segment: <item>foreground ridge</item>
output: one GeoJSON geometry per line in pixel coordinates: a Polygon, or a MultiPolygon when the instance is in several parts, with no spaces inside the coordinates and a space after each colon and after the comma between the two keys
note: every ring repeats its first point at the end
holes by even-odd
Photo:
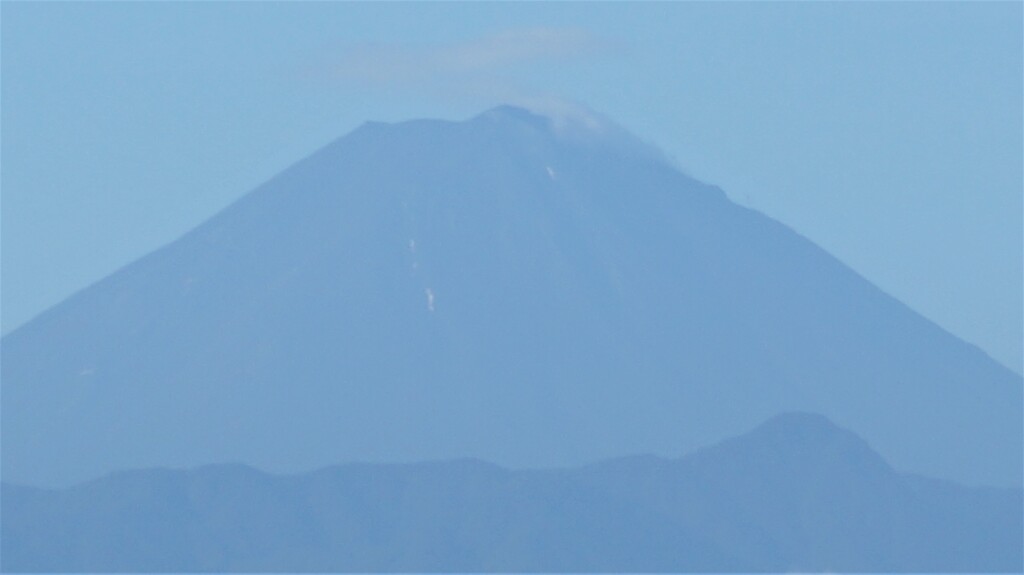
{"type": "Polygon", "coordinates": [[[678,459],[632,456],[572,469],[515,471],[471,459],[415,464],[350,464],[297,475],[269,475],[242,465],[209,466],[188,471],[146,470],[120,473],[57,492],[3,484],[2,567],[3,571],[291,571],[566,571],[899,571],[906,572],[1019,571],[1022,561],[1021,490],[973,488],[896,473],[858,437],[818,416],[787,413],[746,434],[678,459]]]}

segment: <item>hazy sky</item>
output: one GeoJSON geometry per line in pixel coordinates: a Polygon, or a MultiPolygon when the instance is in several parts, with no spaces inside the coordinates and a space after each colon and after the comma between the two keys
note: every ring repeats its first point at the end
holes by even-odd
{"type": "Polygon", "coordinates": [[[724,188],[731,198],[781,220],[829,250],[885,290],[1019,372],[1022,368],[1023,189],[1022,3],[529,3],[525,4],[143,3],[38,4],[2,2],[2,328],[5,333],[74,292],[183,233],[283,168],[368,119],[391,121],[419,117],[463,119],[501,102],[583,102],[661,147],[687,172],[724,188]]]}

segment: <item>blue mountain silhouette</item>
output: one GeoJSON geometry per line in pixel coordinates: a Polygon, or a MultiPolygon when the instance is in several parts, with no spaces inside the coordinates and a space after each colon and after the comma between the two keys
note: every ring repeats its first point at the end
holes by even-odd
{"type": "Polygon", "coordinates": [[[2,343],[2,465],[4,480],[39,486],[65,486],[126,468],[186,467],[236,460],[272,472],[299,472],[342,461],[402,462],[473,457],[512,467],[565,467],[645,451],[669,458],[740,432],[781,411],[815,411],[862,434],[896,469],[974,484],[1020,486],[1022,478],[1022,378],[909,309],[785,226],[730,202],[721,190],[685,176],[656,151],[603,119],[547,117],[503,106],[463,122],[427,120],[365,125],[294,165],[178,240],[82,291],[5,337],[2,343]]]}

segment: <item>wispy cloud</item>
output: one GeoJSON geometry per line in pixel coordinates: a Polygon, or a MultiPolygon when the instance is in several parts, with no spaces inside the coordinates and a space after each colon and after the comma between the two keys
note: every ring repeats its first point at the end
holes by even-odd
{"type": "Polygon", "coordinates": [[[608,49],[611,43],[585,30],[568,28],[533,28],[509,30],[460,42],[441,44],[406,44],[368,43],[343,47],[330,66],[330,73],[337,80],[364,85],[386,87],[455,82],[471,84],[524,66],[560,63],[596,55],[608,49]]]}

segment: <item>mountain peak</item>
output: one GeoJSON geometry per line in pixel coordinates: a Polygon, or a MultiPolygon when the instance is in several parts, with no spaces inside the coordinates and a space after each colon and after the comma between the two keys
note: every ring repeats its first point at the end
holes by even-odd
{"type": "Polygon", "coordinates": [[[859,450],[870,451],[866,443],[854,433],[837,425],[825,416],[817,413],[796,411],[782,413],[767,420],[747,435],[775,444],[806,449],[819,449],[842,445],[847,447],[856,445],[859,450]]]}
{"type": "Polygon", "coordinates": [[[865,440],[855,433],[837,425],[824,415],[807,412],[784,412],[767,420],[746,434],[727,440],[702,452],[705,457],[710,454],[714,457],[735,457],[751,461],[760,461],[766,458],[784,467],[791,466],[801,467],[826,465],[851,466],[864,470],[873,469],[877,472],[891,473],[891,467],[865,440]]]}
{"type": "Polygon", "coordinates": [[[610,152],[614,155],[664,164],[671,163],[660,149],[638,137],[614,121],[582,104],[561,100],[539,100],[520,104],[502,104],[481,113],[470,121],[495,123],[506,126],[515,125],[525,126],[548,134],[557,141],[595,151],[610,152]]]}
{"type": "Polygon", "coordinates": [[[803,435],[844,434],[848,432],[837,425],[823,415],[811,412],[794,411],[781,413],[767,420],[759,426],[759,429],[767,433],[773,433],[789,435],[803,435]]]}
{"type": "Polygon", "coordinates": [[[527,124],[540,129],[550,129],[552,121],[550,117],[544,115],[530,110],[524,107],[514,105],[504,104],[492,108],[480,114],[473,119],[477,121],[502,122],[515,122],[527,124]]]}
{"type": "MultiPolygon", "coordinates": [[[[674,169],[655,150],[602,116],[570,102],[500,106],[464,122],[430,119],[364,126],[292,166],[180,239],[94,285],[3,339],[3,478],[38,485],[65,485],[121,469],[238,461],[280,474],[342,461],[411,461],[473,456],[511,467],[556,467],[644,451],[665,456],[711,443],[779,412],[809,409],[841,418],[902,470],[980,483],[1019,484],[1021,471],[1021,381],[890,298],[786,226],[726,201],[721,192],[674,169]]],[[[865,453],[865,445],[805,414],[777,418],[749,452],[798,458],[865,453]]]]}

